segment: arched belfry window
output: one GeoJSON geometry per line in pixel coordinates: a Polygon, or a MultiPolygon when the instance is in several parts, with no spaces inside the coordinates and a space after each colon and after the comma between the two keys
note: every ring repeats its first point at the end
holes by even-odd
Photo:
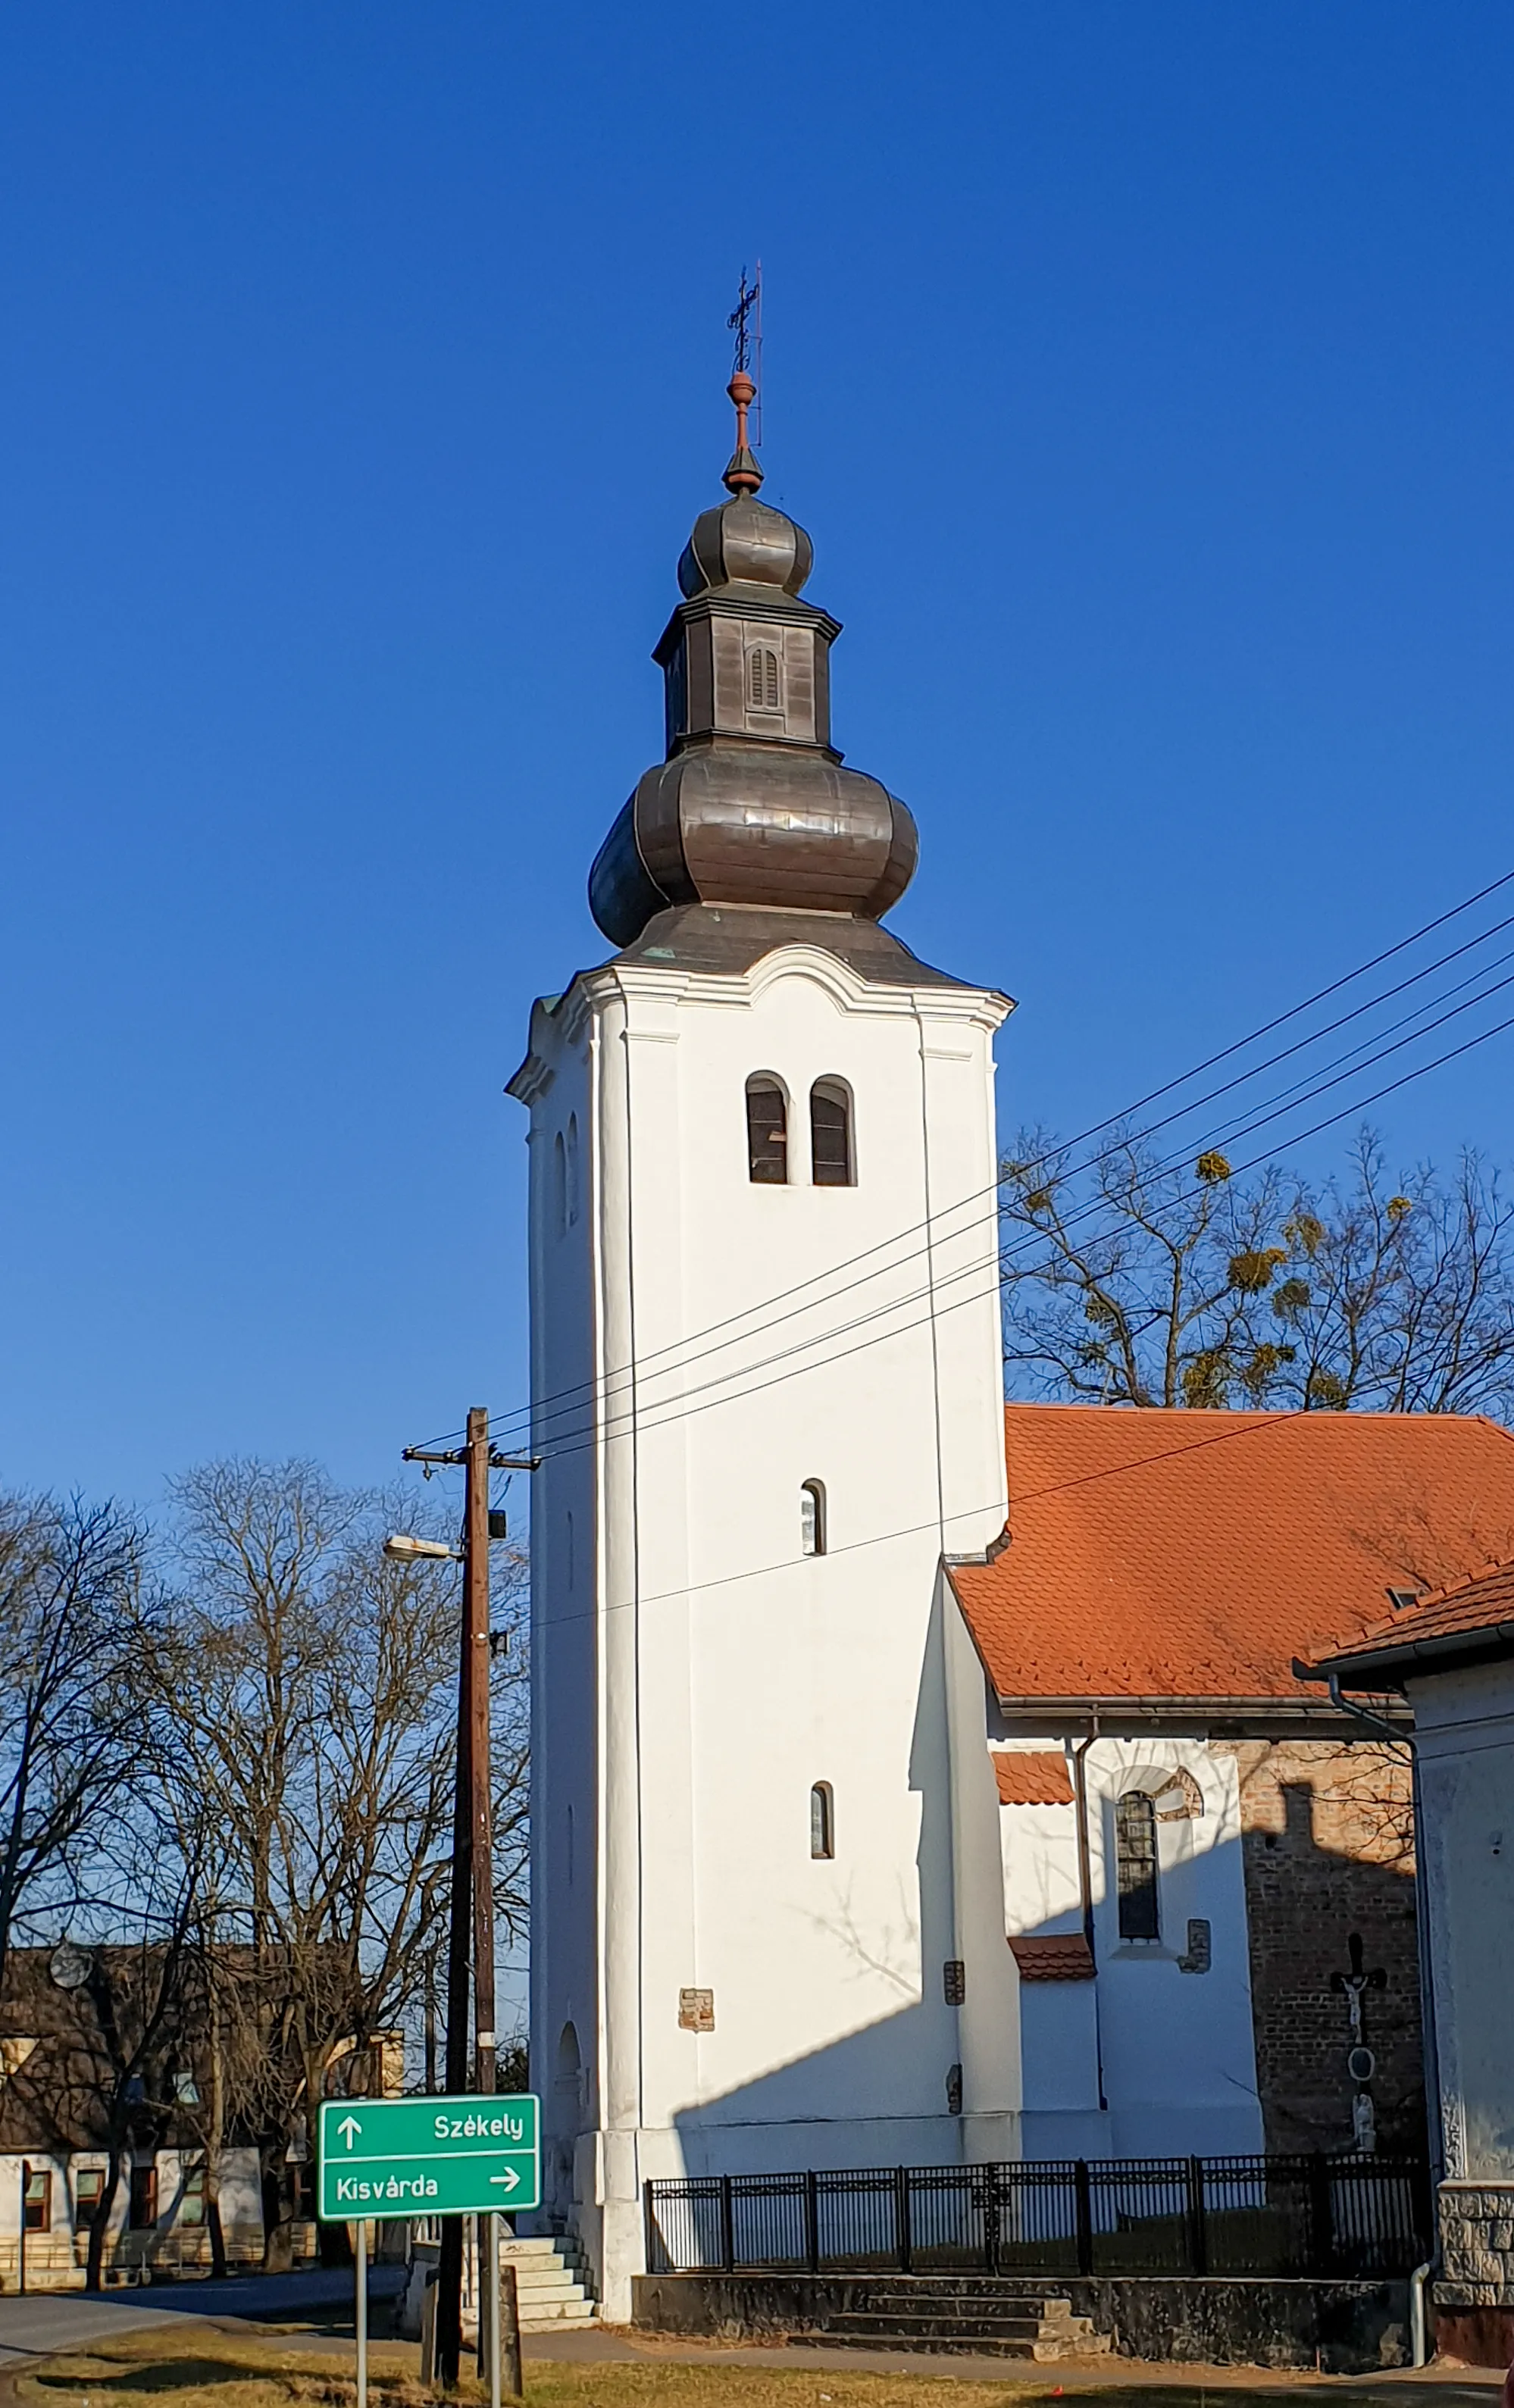
{"type": "Polygon", "coordinates": [[[825,1494],[823,1484],[816,1479],[802,1484],[800,1494],[800,1525],[801,1553],[806,1556],[819,1556],[826,1552],[825,1494]]]}
{"type": "Polygon", "coordinates": [[[769,1075],[757,1073],[747,1081],[746,1098],[750,1180],[759,1183],[786,1183],[788,1179],[788,1118],[786,1095],[778,1081],[769,1075]]]}
{"type": "Polygon", "coordinates": [[[815,1185],[842,1186],[853,1184],[854,1177],[850,1095],[844,1083],[832,1078],[817,1081],[810,1094],[811,1176],[815,1185]]]}
{"type": "Polygon", "coordinates": [[[832,1859],[835,1856],[834,1796],[830,1783],[821,1782],[813,1784],[810,1795],[810,1853],[813,1859],[832,1859]]]}
{"type": "Polygon", "coordinates": [[[1121,1939],[1154,1941],[1159,1938],[1157,1835],[1154,1799],[1145,1791],[1132,1789],[1119,1799],[1115,1812],[1115,1827],[1119,1933],[1121,1939]]]}
{"type": "Polygon", "coordinates": [[[757,646],[748,652],[748,696],[750,708],[776,710],[780,707],[779,666],[777,652],[771,648],[757,646]]]}

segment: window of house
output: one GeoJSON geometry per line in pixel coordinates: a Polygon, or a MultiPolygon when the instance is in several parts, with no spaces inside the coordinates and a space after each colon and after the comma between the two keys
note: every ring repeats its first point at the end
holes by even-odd
{"type": "Polygon", "coordinates": [[[293,2176],[293,2215],[298,2221],[315,2221],[317,2216],[317,2167],[312,2162],[294,2164],[291,2170],[293,2176]]]}
{"type": "Polygon", "coordinates": [[[151,2229],[157,2223],[157,2199],[158,2176],[156,2163],[133,2164],[130,2172],[128,2220],[130,2229],[137,2230],[151,2229]]]}
{"type": "Polygon", "coordinates": [[[787,1138],[787,1103],[782,1088],[775,1079],[761,1074],[748,1081],[746,1092],[750,1180],[759,1183],[788,1183],[787,1138]]]}
{"type": "Polygon", "coordinates": [[[24,2191],[24,2225],[27,2231],[50,2232],[52,2226],[52,2175],[50,2170],[28,2167],[24,2191]]]}
{"type": "Polygon", "coordinates": [[[748,653],[749,705],[756,709],[777,710],[780,706],[779,669],[777,652],[767,647],[754,647],[748,653]]]}
{"type": "Polygon", "coordinates": [[[836,1080],[824,1080],[815,1083],[810,1095],[811,1173],[815,1185],[850,1185],[853,1181],[850,1100],[847,1089],[836,1080]]]}
{"type": "Polygon", "coordinates": [[[203,2227],[206,2222],[207,2194],[207,2169],[203,2162],[187,2170],[183,2177],[178,2214],[179,2224],[188,2227],[203,2227]]]}
{"type": "Polygon", "coordinates": [[[1117,1801],[1115,1816],[1119,1932],[1121,1939],[1154,1941],[1159,1938],[1156,1818],[1153,1798],[1142,1791],[1129,1791],[1117,1801]]]}
{"type": "Polygon", "coordinates": [[[829,1859],[835,1856],[834,1799],[831,1784],[825,1782],[813,1784],[810,1795],[810,1852],[813,1859],[829,1859]]]}
{"type": "Polygon", "coordinates": [[[104,2168],[79,2168],[75,2174],[75,2222],[77,2230],[87,2230],[93,2227],[100,2213],[103,2201],[106,2175],[104,2168]]]}
{"type": "Polygon", "coordinates": [[[825,1498],[823,1486],[819,1481],[808,1481],[802,1484],[800,1494],[801,1520],[801,1553],[807,1556],[818,1556],[826,1553],[825,1498]]]}

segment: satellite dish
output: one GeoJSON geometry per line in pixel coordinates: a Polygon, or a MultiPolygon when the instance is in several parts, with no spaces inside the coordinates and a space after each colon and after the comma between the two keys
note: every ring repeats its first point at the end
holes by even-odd
{"type": "Polygon", "coordinates": [[[93,1965],[93,1954],[65,1939],[53,1953],[50,1960],[50,1974],[55,1985],[65,1991],[78,1990],[88,1980],[93,1965]]]}

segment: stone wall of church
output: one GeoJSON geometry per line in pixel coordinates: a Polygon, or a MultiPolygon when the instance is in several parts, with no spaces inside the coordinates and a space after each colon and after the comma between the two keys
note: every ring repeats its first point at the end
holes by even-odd
{"type": "Polygon", "coordinates": [[[1257,2075],[1268,2151],[1347,2150],[1361,2139],[1365,2092],[1379,2151],[1423,2150],[1425,2140],[1410,1777],[1407,1750],[1368,1742],[1248,1742],[1236,1744],[1257,2075]],[[1355,2042],[1348,1994],[1333,1978],[1352,1972],[1354,1935],[1360,1967],[1373,1979],[1362,1994],[1363,2040],[1376,2061],[1369,2082],[1354,2080],[1348,2057],[1355,2042]]]}

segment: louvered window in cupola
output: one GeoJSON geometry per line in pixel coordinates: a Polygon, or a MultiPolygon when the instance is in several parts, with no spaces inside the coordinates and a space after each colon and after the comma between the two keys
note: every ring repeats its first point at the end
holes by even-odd
{"type": "Polygon", "coordinates": [[[750,711],[778,712],[781,710],[781,692],[779,664],[777,650],[767,646],[756,646],[750,649],[747,656],[748,705],[750,711]]]}

